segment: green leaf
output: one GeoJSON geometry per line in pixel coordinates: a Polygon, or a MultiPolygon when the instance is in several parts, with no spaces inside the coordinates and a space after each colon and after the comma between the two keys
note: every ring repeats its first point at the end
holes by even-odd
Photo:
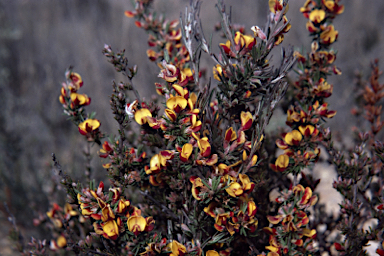
{"type": "Polygon", "coordinates": [[[223,232],[224,233],[220,233],[218,234],[213,236],[211,240],[207,243],[207,245],[211,245],[217,243],[227,234],[223,232]]]}

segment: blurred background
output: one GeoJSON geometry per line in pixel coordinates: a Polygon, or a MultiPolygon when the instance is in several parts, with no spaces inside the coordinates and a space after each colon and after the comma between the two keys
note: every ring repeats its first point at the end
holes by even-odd
{"type": "MultiPolygon", "coordinates": [[[[135,27],[134,20],[124,17],[124,11],[133,9],[130,0],[0,0],[0,203],[0,234],[7,234],[9,228],[8,215],[2,202],[6,202],[28,241],[31,235],[46,239],[39,229],[33,226],[32,220],[48,210],[50,199],[54,199],[63,204],[65,198],[52,198],[56,176],[52,172],[51,154],[55,153],[64,170],[76,180],[82,179],[84,168],[82,151],[86,144],[76,128],[63,113],[58,98],[65,71],[70,65],[82,76],[84,84],[79,93],[85,93],[93,99],[87,111],[96,111],[104,132],[111,134],[115,131],[116,125],[110,111],[109,100],[112,80],[125,81],[123,77],[116,73],[101,52],[105,43],[111,45],[114,50],[125,49],[131,65],[138,64],[139,72],[135,82],[141,96],[149,98],[155,93],[154,86],[159,71],[158,67],[147,59],[147,34],[142,30],[135,27]]],[[[338,42],[334,46],[338,52],[336,63],[343,72],[343,76],[332,76],[328,81],[334,85],[334,93],[330,100],[331,108],[338,111],[337,118],[329,123],[333,131],[351,136],[351,127],[354,120],[350,112],[353,103],[355,90],[353,83],[355,71],[360,72],[367,78],[370,73],[369,64],[372,59],[379,58],[382,65],[384,61],[383,34],[384,30],[383,24],[384,2],[379,0],[349,0],[341,2],[345,5],[345,12],[335,20],[335,27],[339,32],[338,42]]],[[[257,25],[261,27],[265,24],[268,7],[266,0],[224,0],[228,7],[232,4],[232,22],[245,25],[249,34],[251,26],[257,25]]],[[[305,1],[291,0],[287,17],[291,19],[292,29],[286,36],[282,45],[309,48],[309,41],[305,27],[305,19],[299,11],[305,1]]],[[[158,0],[153,7],[159,13],[165,13],[169,20],[178,19],[189,0],[158,0]]],[[[210,35],[219,19],[214,0],[205,0],[202,5],[201,14],[206,36],[210,35]]],[[[94,178],[103,177],[104,172],[96,154],[92,161],[94,169],[94,178]]],[[[0,255],[9,253],[9,242],[5,239],[0,239],[0,255]]],[[[209,73],[213,62],[203,55],[203,62],[209,73]]],[[[213,44],[218,45],[222,40],[219,34],[214,34],[213,44]]],[[[281,116],[275,122],[283,124],[286,118],[281,116]]],[[[279,52],[275,52],[274,58],[279,60],[279,52]]],[[[96,152],[99,148],[94,147],[92,151],[96,152]]],[[[344,143],[348,144],[348,138],[344,143]]]]}

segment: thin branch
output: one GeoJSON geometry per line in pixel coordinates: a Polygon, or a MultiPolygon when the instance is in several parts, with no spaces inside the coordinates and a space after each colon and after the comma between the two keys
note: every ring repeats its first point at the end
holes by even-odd
{"type": "Polygon", "coordinates": [[[149,199],[155,204],[169,214],[172,218],[177,220],[178,218],[179,217],[175,214],[168,208],[162,204],[157,200],[150,195],[146,192],[142,191],[139,191],[143,196],[148,198],[149,199]]]}

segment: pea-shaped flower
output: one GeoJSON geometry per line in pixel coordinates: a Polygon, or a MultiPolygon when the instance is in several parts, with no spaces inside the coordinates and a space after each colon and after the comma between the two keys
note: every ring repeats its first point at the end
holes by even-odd
{"type": "Polygon", "coordinates": [[[137,236],[139,233],[144,231],[147,223],[144,217],[140,216],[132,216],[128,218],[127,222],[128,230],[132,232],[137,236]]]}
{"type": "Polygon", "coordinates": [[[93,131],[94,131],[100,127],[100,122],[98,120],[94,119],[88,119],[78,125],[79,132],[83,135],[87,135],[87,134],[92,132],[93,131]]]}

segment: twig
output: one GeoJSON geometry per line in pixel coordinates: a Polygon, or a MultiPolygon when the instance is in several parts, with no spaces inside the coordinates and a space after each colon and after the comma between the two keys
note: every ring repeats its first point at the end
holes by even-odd
{"type": "Polygon", "coordinates": [[[91,153],[90,155],[91,146],[89,142],[87,142],[87,146],[84,152],[84,154],[86,158],[86,168],[85,175],[88,183],[91,179],[91,171],[92,173],[91,164],[91,153]]]}
{"type": "Polygon", "coordinates": [[[140,96],[138,92],[135,88],[133,82],[133,77],[131,77],[125,72],[121,72],[129,79],[130,85],[140,106],[141,106],[141,100],[140,96]]]}
{"type": "Polygon", "coordinates": [[[17,233],[18,237],[18,241],[20,245],[21,246],[20,251],[24,251],[24,242],[23,244],[24,239],[17,227],[16,223],[16,219],[15,217],[10,210],[7,203],[5,202],[4,201],[4,206],[6,211],[8,214],[9,215],[8,220],[12,225],[15,232],[17,233]]]}
{"type": "Polygon", "coordinates": [[[146,192],[142,191],[139,191],[140,193],[141,194],[149,199],[154,203],[165,211],[174,219],[178,219],[178,216],[175,214],[168,208],[162,204],[158,202],[159,201],[155,199],[150,195],[146,192]]]}

